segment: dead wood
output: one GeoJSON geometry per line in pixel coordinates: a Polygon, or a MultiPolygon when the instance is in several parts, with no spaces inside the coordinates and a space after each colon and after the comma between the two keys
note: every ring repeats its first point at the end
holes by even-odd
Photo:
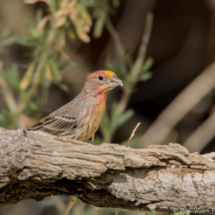
{"type": "Polygon", "coordinates": [[[93,145],[77,141],[66,141],[58,140],[53,137],[42,134],[38,132],[27,132],[26,137],[22,130],[10,130],[0,129],[0,183],[7,183],[0,188],[0,206],[16,203],[25,199],[29,199],[42,200],[44,197],[52,195],[73,195],[85,202],[100,207],[124,208],[137,210],[171,211],[175,208],[187,208],[191,209],[196,208],[212,208],[215,204],[214,192],[215,190],[215,165],[213,161],[214,153],[204,155],[194,154],[190,154],[187,149],[178,144],[174,144],[153,146],[143,149],[135,149],[115,144],[104,143],[100,145],[93,145]]]}

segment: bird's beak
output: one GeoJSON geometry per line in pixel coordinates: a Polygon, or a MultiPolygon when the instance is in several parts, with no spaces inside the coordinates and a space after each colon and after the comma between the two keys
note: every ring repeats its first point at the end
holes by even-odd
{"type": "Polygon", "coordinates": [[[118,86],[119,85],[123,86],[123,84],[122,80],[121,80],[116,76],[115,75],[111,77],[111,81],[115,83],[113,84],[116,84],[118,86]]]}

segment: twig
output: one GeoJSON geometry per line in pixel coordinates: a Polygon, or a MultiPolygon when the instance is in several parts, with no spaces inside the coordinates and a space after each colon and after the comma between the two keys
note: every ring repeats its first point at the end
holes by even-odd
{"type": "Polygon", "coordinates": [[[145,60],[146,53],[148,45],[150,38],[153,22],[153,14],[151,12],[146,15],[146,22],[145,27],[142,38],[140,48],[139,46],[139,51],[138,56],[135,62],[131,72],[131,76],[135,77],[134,78],[135,83],[137,80],[138,75],[145,60]]]}
{"type": "Polygon", "coordinates": [[[126,145],[128,147],[131,140],[135,135],[135,133],[137,129],[141,123],[140,122],[138,123],[137,124],[133,130],[130,136],[126,145]]]}
{"type": "Polygon", "coordinates": [[[91,144],[94,144],[94,134],[91,138],[91,144]]]}
{"type": "Polygon", "coordinates": [[[113,26],[111,22],[109,17],[107,15],[106,22],[106,26],[114,42],[116,49],[117,52],[119,56],[120,60],[120,66],[122,74],[125,76],[127,72],[126,65],[124,59],[125,55],[124,57],[124,51],[123,46],[117,33],[117,32],[113,26]]]}
{"type": "Polygon", "coordinates": [[[116,207],[115,210],[115,215],[118,215],[118,211],[116,207]]]}
{"type": "MultiPolygon", "coordinates": [[[[146,22],[145,27],[142,38],[140,46],[138,55],[131,72],[131,81],[133,85],[135,85],[138,79],[138,76],[142,66],[145,60],[146,53],[151,33],[153,22],[153,15],[152,13],[148,13],[146,16],[146,22]]],[[[129,101],[132,91],[131,87],[125,87],[123,95],[120,101],[118,106],[118,110],[120,113],[124,112],[125,109],[129,101]]]]}
{"type": "Polygon", "coordinates": [[[75,195],[74,197],[73,195],[68,205],[66,210],[63,215],[68,215],[73,206],[76,199],[75,195]]]}

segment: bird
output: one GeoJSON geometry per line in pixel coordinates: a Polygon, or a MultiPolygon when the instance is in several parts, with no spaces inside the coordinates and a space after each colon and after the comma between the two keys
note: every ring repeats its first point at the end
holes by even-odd
{"type": "Polygon", "coordinates": [[[107,70],[100,70],[90,74],[87,78],[85,82],[84,86],[81,92],[72,100],[49,115],[43,118],[27,130],[30,131],[42,131],[64,139],[73,139],[81,141],[86,141],[93,138],[100,125],[105,112],[106,106],[106,101],[108,93],[116,87],[120,85],[123,86],[123,82],[118,78],[114,72],[107,70]]]}

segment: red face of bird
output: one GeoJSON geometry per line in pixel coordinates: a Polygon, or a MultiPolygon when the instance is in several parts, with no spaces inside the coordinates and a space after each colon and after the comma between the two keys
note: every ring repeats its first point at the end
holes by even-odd
{"type": "Polygon", "coordinates": [[[114,72],[110,71],[98,71],[89,75],[88,77],[85,86],[86,84],[88,85],[87,88],[90,89],[91,93],[93,91],[94,93],[101,94],[109,93],[111,90],[120,85],[123,86],[123,84],[122,80],[119,79],[114,72]]]}

